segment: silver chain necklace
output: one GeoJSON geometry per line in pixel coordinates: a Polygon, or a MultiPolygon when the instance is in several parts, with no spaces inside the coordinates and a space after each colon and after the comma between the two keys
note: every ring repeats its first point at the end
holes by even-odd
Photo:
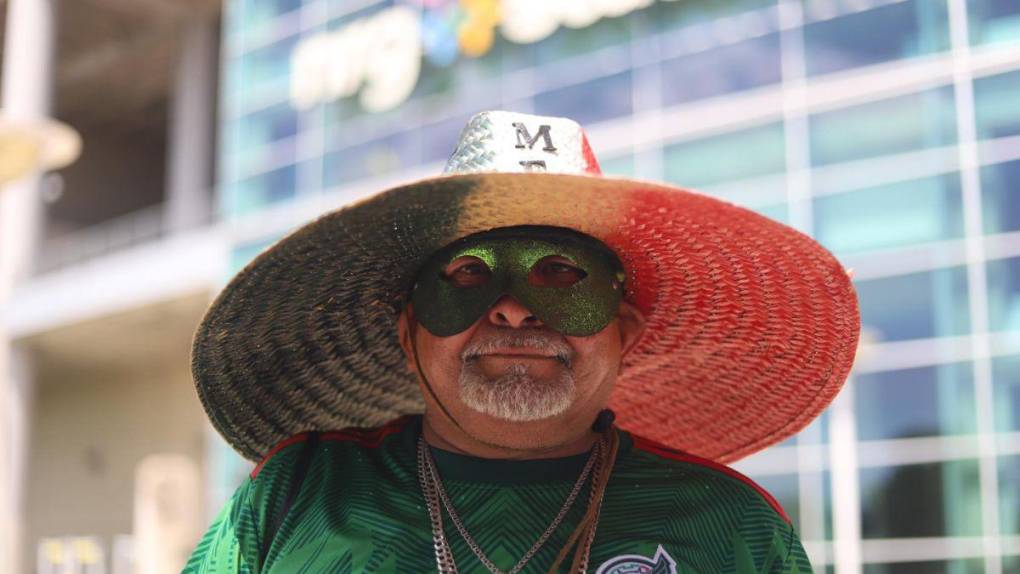
{"type": "MultiPolygon", "coordinates": [[[[457,574],[457,569],[449,542],[444,533],[441,508],[445,507],[454,525],[471,550],[484,566],[493,574],[505,574],[488,557],[467,531],[444,489],[430,452],[424,438],[420,436],[418,444],[418,474],[430,519],[437,565],[440,574],[457,574]]],[[[544,544],[560,524],[573,504],[582,486],[600,458],[601,453],[605,448],[604,439],[600,439],[595,445],[581,474],[576,481],[570,493],[552,522],[528,551],[506,574],[517,574],[544,544]]],[[[582,566],[582,571],[586,570],[588,552],[593,541],[594,527],[586,540],[585,562],[582,566]]],[[[596,503],[595,498],[596,487],[593,483],[588,504],[596,503]]]]}

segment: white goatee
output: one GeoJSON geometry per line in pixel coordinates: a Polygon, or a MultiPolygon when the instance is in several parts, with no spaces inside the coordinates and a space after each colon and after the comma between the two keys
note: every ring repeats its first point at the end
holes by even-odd
{"type": "Polygon", "coordinates": [[[566,411],[574,401],[576,387],[570,360],[574,351],[564,342],[529,334],[509,334],[497,339],[471,345],[462,354],[463,364],[459,378],[460,398],[470,408],[478,412],[511,422],[527,422],[553,417],[566,411]],[[530,373],[527,365],[522,363],[511,363],[504,373],[496,378],[487,377],[477,363],[478,357],[499,347],[526,348],[548,352],[563,364],[564,368],[560,375],[552,380],[538,380],[530,373]]]}

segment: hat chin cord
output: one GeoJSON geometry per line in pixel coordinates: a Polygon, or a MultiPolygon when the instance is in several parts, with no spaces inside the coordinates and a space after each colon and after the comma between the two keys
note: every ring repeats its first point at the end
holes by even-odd
{"type": "Polygon", "coordinates": [[[416,321],[412,320],[408,322],[411,347],[418,376],[423,383],[429,394],[433,400],[440,408],[444,414],[457,428],[466,433],[466,429],[455,419],[439,398],[434,390],[425,374],[421,364],[416,342],[416,335],[418,325],[416,321]]]}

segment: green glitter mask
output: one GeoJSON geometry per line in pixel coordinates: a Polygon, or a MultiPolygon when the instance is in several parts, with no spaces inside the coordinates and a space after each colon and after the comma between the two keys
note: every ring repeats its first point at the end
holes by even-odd
{"type": "Polygon", "coordinates": [[[490,231],[468,237],[439,250],[420,270],[411,297],[417,321],[435,336],[452,336],[467,329],[504,295],[510,295],[522,304],[546,326],[568,336],[589,336],[601,331],[616,317],[623,294],[624,271],[617,257],[601,242],[571,230],[545,227],[514,227],[490,231]]]}

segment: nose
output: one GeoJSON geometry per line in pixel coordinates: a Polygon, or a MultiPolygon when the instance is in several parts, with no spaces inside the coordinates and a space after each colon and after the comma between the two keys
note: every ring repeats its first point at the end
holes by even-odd
{"type": "Polygon", "coordinates": [[[519,328],[538,327],[542,325],[541,321],[528,310],[525,306],[509,295],[503,295],[487,312],[487,317],[491,324],[501,327],[519,328]]]}

